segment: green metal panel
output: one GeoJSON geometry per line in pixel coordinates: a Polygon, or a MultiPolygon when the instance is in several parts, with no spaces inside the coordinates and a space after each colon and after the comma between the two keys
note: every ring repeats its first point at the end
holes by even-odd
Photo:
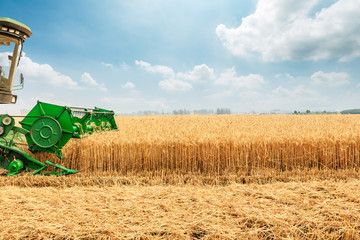
{"type": "Polygon", "coordinates": [[[73,115],[76,113],[80,113],[84,115],[81,117],[73,116],[73,121],[79,126],[81,134],[80,135],[88,134],[92,134],[94,132],[100,132],[104,131],[117,130],[117,126],[114,117],[115,114],[114,111],[103,109],[101,109],[96,107],[93,109],[69,108],[73,110],[73,115]]]}
{"type": "Polygon", "coordinates": [[[62,147],[72,138],[78,138],[94,132],[108,131],[117,129],[113,111],[98,108],[92,109],[62,106],[46,103],[38,101],[36,105],[20,123],[24,129],[30,132],[30,134],[25,135],[28,143],[30,145],[29,150],[33,152],[40,151],[54,153],[60,158],[62,158],[61,151],[62,147]],[[77,117],[73,114],[81,114],[83,117],[77,117]]]}
{"type": "Polygon", "coordinates": [[[19,149],[12,147],[10,147],[0,143],[0,150],[1,148],[0,157],[0,163],[2,168],[5,169],[10,170],[12,164],[11,164],[14,160],[21,160],[23,164],[24,167],[29,171],[42,169],[46,167],[47,165],[30,157],[29,155],[19,149]]]}
{"type": "Polygon", "coordinates": [[[69,108],[65,106],[60,106],[52,104],[44,103],[39,101],[36,105],[20,123],[24,129],[28,130],[31,134],[26,135],[26,139],[29,145],[30,145],[29,150],[33,152],[41,151],[44,152],[48,152],[57,154],[60,158],[62,157],[60,151],[65,144],[72,138],[75,133],[73,126],[73,122],[71,112],[69,108]]]}
{"type": "Polygon", "coordinates": [[[111,131],[112,130],[117,130],[117,126],[114,117],[115,114],[114,111],[112,111],[95,107],[95,111],[93,112],[99,112],[99,116],[98,117],[102,123],[103,124],[109,125],[111,131]]]}
{"type": "Polygon", "coordinates": [[[45,175],[56,175],[58,176],[63,175],[74,174],[78,172],[78,171],[66,168],[58,164],[55,164],[47,160],[45,164],[31,157],[27,154],[19,149],[12,147],[10,147],[0,143],[0,166],[4,169],[9,170],[8,176],[13,176],[18,174],[19,172],[24,171],[33,172],[32,175],[38,174],[45,175]],[[51,172],[40,172],[45,169],[49,165],[55,166],[55,171],[51,172]]]}

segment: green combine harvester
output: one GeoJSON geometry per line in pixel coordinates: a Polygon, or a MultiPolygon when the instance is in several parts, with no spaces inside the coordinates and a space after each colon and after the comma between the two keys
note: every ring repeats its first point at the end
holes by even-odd
{"type": "MultiPolygon", "coordinates": [[[[21,172],[26,171],[32,172],[32,175],[38,174],[45,175],[64,175],[77,173],[77,171],[65,168],[64,166],[47,161],[43,163],[33,158],[15,146],[25,144],[18,139],[26,139],[28,150],[33,153],[40,152],[54,153],[59,159],[63,158],[61,150],[71,138],[80,138],[96,132],[108,131],[117,129],[113,111],[97,108],[92,109],[75,107],[60,106],[48,103],[38,102],[26,116],[16,116],[24,118],[19,122],[21,127],[15,126],[15,119],[7,114],[0,115],[0,166],[4,169],[9,170],[8,176],[14,176],[21,172]],[[42,171],[50,165],[56,169],[52,172],[42,171]]],[[[17,100],[17,96],[12,94],[12,91],[22,89],[24,84],[24,78],[22,74],[20,76],[20,85],[13,86],[16,70],[19,63],[24,42],[28,38],[32,35],[30,28],[19,22],[9,18],[0,17],[0,45],[9,46],[13,43],[14,47],[13,54],[8,56],[10,63],[8,77],[0,65],[0,104],[15,104],[17,100]]]]}

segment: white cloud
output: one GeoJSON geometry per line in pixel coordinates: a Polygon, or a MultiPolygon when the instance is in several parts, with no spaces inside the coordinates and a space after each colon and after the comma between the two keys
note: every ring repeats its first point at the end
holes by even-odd
{"type": "Polygon", "coordinates": [[[191,89],[192,89],[192,85],[186,82],[174,79],[166,79],[159,82],[160,89],[161,88],[167,91],[187,91],[191,89]]]}
{"type": "Polygon", "coordinates": [[[230,90],[226,90],[224,91],[218,92],[204,97],[207,97],[205,98],[216,99],[220,99],[233,96],[233,92],[230,90]]]}
{"type": "Polygon", "coordinates": [[[153,66],[149,63],[142,61],[135,60],[135,64],[145,69],[146,71],[154,73],[158,73],[166,77],[174,78],[175,74],[172,68],[162,65],[155,65],[153,66]]]}
{"type": "Polygon", "coordinates": [[[1,53],[0,54],[0,66],[4,67],[8,67],[10,66],[8,58],[9,55],[12,55],[12,53],[8,52],[3,52],[1,53]]]}
{"type": "Polygon", "coordinates": [[[146,103],[149,107],[153,109],[156,108],[160,108],[164,110],[164,109],[168,109],[170,107],[167,104],[167,100],[164,98],[160,98],[162,99],[158,99],[146,101],[146,103]]]}
{"type": "Polygon", "coordinates": [[[101,91],[105,91],[104,92],[108,91],[108,90],[103,83],[101,85],[100,83],[98,87],[101,91]]]}
{"type": "MultiPolygon", "coordinates": [[[[258,88],[265,83],[264,79],[261,75],[255,74],[250,74],[246,76],[238,76],[234,67],[224,70],[218,78],[213,69],[204,64],[194,66],[193,70],[186,72],[181,72],[175,73],[171,67],[161,65],[153,66],[149,63],[142,61],[137,61],[134,63],[149,72],[162,74],[163,79],[159,83],[160,88],[167,91],[187,91],[193,88],[192,83],[207,83],[211,82],[217,85],[225,86],[233,88],[237,90],[242,89],[251,89],[258,88]]],[[[220,97],[215,95],[211,97],[220,97]]]]}
{"type": "Polygon", "coordinates": [[[264,79],[261,75],[255,74],[250,74],[246,76],[238,76],[234,67],[232,67],[232,68],[224,70],[221,74],[219,78],[214,81],[214,85],[219,85],[232,87],[236,89],[251,89],[258,88],[263,84],[265,83],[264,79]]]}
{"type": "MultiPolygon", "coordinates": [[[[57,72],[48,64],[40,64],[33,61],[28,57],[27,57],[23,51],[23,56],[21,59],[18,70],[19,72],[23,73],[26,79],[27,80],[35,82],[43,82],[51,85],[69,88],[74,89],[83,89],[77,82],[73,81],[70,77],[57,72]]],[[[87,86],[92,87],[96,87],[102,91],[108,91],[104,84],[100,84],[94,80],[90,74],[86,72],[84,72],[81,77],[80,81],[87,86]]],[[[2,66],[9,67],[8,55],[13,55],[9,52],[5,52],[0,54],[0,62],[2,66]]]]}
{"type": "Polygon", "coordinates": [[[202,82],[206,82],[215,78],[214,70],[206,65],[207,64],[196,65],[193,70],[186,72],[181,72],[175,73],[173,69],[167,66],[161,65],[154,65],[154,66],[149,63],[142,61],[135,61],[135,64],[141,67],[147,71],[149,72],[162,74],[161,75],[165,78],[170,79],[176,79],[181,81],[202,82]]]}
{"type": "Polygon", "coordinates": [[[100,101],[104,103],[110,103],[120,105],[124,105],[136,102],[139,99],[135,97],[102,97],[100,101]]]}
{"type": "Polygon", "coordinates": [[[214,71],[211,67],[210,69],[206,64],[203,64],[195,66],[193,70],[186,73],[181,73],[181,72],[177,74],[177,77],[180,79],[188,80],[194,82],[208,82],[209,80],[213,80],[215,77],[214,71]]]}
{"type": "MultiPolygon", "coordinates": [[[[28,57],[27,57],[23,51],[23,56],[21,59],[18,70],[19,72],[23,73],[26,79],[27,80],[35,82],[43,82],[51,85],[58,86],[62,86],[67,88],[76,89],[80,89],[80,88],[77,82],[73,81],[70,77],[57,72],[48,64],[41,64],[34,62],[28,57]]],[[[2,66],[9,67],[8,55],[13,55],[9,52],[5,52],[0,54],[0,62],[2,66]]],[[[80,81],[86,82],[88,86],[89,85],[93,85],[95,81],[91,77],[89,73],[84,73],[80,81]]],[[[99,86],[102,88],[104,86],[99,86]]]]}
{"type": "Polygon", "coordinates": [[[288,80],[292,81],[296,80],[295,77],[288,73],[283,73],[285,74],[280,73],[278,74],[277,75],[276,73],[275,78],[280,79],[288,80]]]}
{"type": "Polygon", "coordinates": [[[320,110],[323,111],[324,109],[329,110],[334,109],[338,101],[334,101],[334,97],[330,97],[329,95],[320,93],[313,90],[308,87],[308,85],[300,84],[300,85],[288,87],[280,86],[273,90],[272,93],[265,97],[263,104],[266,108],[264,109],[278,109],[294,111],[294,109],[304,111],[308,109],[316,111],[320,110]]]}
{"type": "Polygon", "coordinates": [[[116,66],[113,64],[109,63],[101,62],[101,66],[102,65],[112,70],[116,70],[114,71],[121,70],[125,71],[129,70],[129,65],[127,63],[123,62],[118,66],[116,66]]]}
{"type": "Polygon", "coordinates": [[[291,96],[294,95],[292,91],[286,88],[284,88],[281,84],[279,87],[274,90],[273,91],[274,94],[279,95],[291,96]]]}
{"type": "Polygon", "coordinates": [[[258,92],[247,89],[246,90],[239,92],[239,96],[243,99],[246,99],[251,101],[254,100],[260,99],[264,96],[258,92]]]}
{"type": "Polygon", "coordinates": [[[286,88],[280,85],[279,87],[272,91],[272,93],[276,95],[289,97],[308,96],[315,95],[317,94],[313,91],[307,88],[303,85],[299,85],[291,89],[286,88]]]}
{"type": "Polygon", "coordinates": [[[338,0],[335,4],[322,9],[312,16],[312,14],[318,4],[323,3],[327,3],[323,0],[259,0],[255,13],[243,18],[241,25],[237,28],[229,28],[222,24],[218,25],[216,29],[216,33],[223,43],[233,54],[241,56],[251,55],[255,53],[260,55],[264,61],[307,60],[312,60],[317,61],[323,59],[338,58],[342,61],[346,61],[360,56],[360,9],[360,1],[356,0],[338,0]]]}
{"type": "Polygon", "coordinates": [[[26,78],[27,79],[31,81],[44,82],[45,82],[52,85],[59,86],[63,86],[69,88],[78,88],[78,83],[74,81],[68,76],[67,76],[55,71],[49,64],[41,64],[34,62],[28,57],[25,56],[24,52],[19,65],[19,71],[23,73],[26,78]]]}
{"type": "Polygon", "coordinates": [[[343,72],[334,72],[326,73],[322,71],[319,71],[315,73],[310,77],[312,84],[317,85],[325,86],[334,87],[342,85],[349,84],[350,83],[349,79],[350,77],[347,73],[343,72]]]}
{"type": "Polygon", "coordinates": [[[101,66],[102,65],[109,68],[114,69],[115,67],[113,64],[101,62],[101,66]]]}
{"type": "Polygon", "coordinates": [[[167,66],[161,65],[154,65],[154,66],[149,63],[142,61],[135,61],[135,64],[146,70],[148,72],[161,74],[163,78],[159,83],[160,88],[167,91],[187,91],[193,88],[191,82],[198,83],[202,83],[210,81],[215,78],[214,70],[206,65],[207,64],[196,65],[193,70],[186,72],[180,72],[176,73],[173,69],[167,66]]]}
{"type": "Polygon", "coordinates": [[[102,91],[106,91],[108,90],[105,86],[104,84],[100,84],[94,80],[90,74],[86,72],[84,72],[81,77],[80,81],[87,85],[88,86],[92,87],[96,87],[102,91]]]}
{"type": "Polygon", "coordinates": [[[120,87],[127,89],[132,89],[136,87],[134,83],[130,82],[127,82],[120,87]]]}
{"type": "Polygon", "coordinates": [[[89,86],[98,86],[98,84],[92,77],[89,73],[85,72],[84,72],[81,77],[81,80],[79,80],[89,86]]]}
{"type": "Polygon", "coordinates": [[[120,69],[124,71],[130,70],[128,69],[130,68],[128,64],[124,62],[123,61],[120,65],[120,69]]]}

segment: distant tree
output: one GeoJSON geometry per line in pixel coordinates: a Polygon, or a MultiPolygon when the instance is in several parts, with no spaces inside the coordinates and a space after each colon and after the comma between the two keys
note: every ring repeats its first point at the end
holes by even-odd
{"type": "Polygon", "coordinates": [[[199,110],[194,110],[193,113],[197,115],[205,115],[214,114],[214,110],[201,109],[199,110]]]}
{"type": "Polygon", "coordinates": [[[173,113],[175,115],[190,115],[191,112],[189,110],[185,109],[181,109],[177,110],[174,110],[173,113]]]}
{"type": "Polygon", "coordinates": [[[341,114],[360,114],[360,109],[351,109],[347,110],[341,111],[341,114]]]}
{"type": "Polygon", "coordinates": [[[312,112],[310,110],[306,110],[306,114],[310,114],[312,112]]]}
{"type": "Polygon", "coordinates": [[[216,113],[218,115],[227,114],[231,114],[231,110],[228,108],[217,108],[216,113]]]}

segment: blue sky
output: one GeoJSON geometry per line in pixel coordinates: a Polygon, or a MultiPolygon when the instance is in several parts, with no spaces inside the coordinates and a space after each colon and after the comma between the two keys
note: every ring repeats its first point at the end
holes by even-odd
{"type": "MultiPolygon", "coordinates": [[[[356,0],[243,0],[196,0],[168,1],[164,0],[98,1],[89,0],[57,1],[33,0],[1,0],[2,16],[18,20],[31,28],[33,35],[25,41],[24,55],[20,63],[18,73],[22,72],[25,77],[25,89],[15,92],[18,96],[18,104],[0,106],[2,112],[16,113],[24,109],[31,109],[37,100],[70,106],[101,107],[112,109],[119,113],[130,113],[145,110],[170,112],[175,109],[185,108],[190,110],[201,109],[229,108],[234,112],[266,112],[278,109],[286,111],[303,110],[320,111],[324,110],[333,111],[360,107],[360,68],[360,2],[356,0]]],[[[0,52],[0,64],[6,67],[8,48],[2,46],[0,52]]]]}

